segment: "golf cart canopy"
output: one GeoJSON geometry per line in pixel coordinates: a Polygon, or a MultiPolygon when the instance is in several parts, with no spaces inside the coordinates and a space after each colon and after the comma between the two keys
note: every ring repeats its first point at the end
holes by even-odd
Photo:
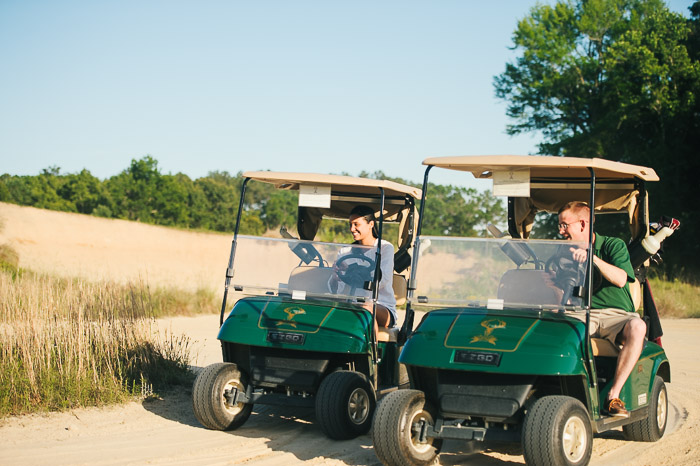
{"type": "Polygon", "coordinates": [[[648,207],[644,182],[660,180],[654,170],[650,168],[596,158],[500,155],[496,156],[461,156],[429,158],[423,161],[424,165],[469,172],[477,179],[493,179],[497,181],[512,174],[527,187],[526,194],[509,195],[508,208],[510,233],[515,237],[528,238],[537,212],[541,211],[555,213],[569,201],[590,202],[591,172],[595,174],[595,213],[627,212],[633,238],[646,235],[648,231],[648,207]]]}
{"type": "Polygon", "coordinates": [[[309,173],[256,171],[243,173],[243,177],[272,184],[279,189],[299,190],[303,187],[320,187],[330,190],[330,207],[299,206],[297,229],[301,239],[313,240],[323,217],[347,219],[355,206],[362,204],[375,209],[375,216],[379,216],[382,189],[384,193],[384,221],[400,222],[400,247],[408,244],[413,226],[408,220],[413,210],[415,214],[415,200],[421,197],[421,189],[390,181],[340,175],[332,175],[309,173]]]}

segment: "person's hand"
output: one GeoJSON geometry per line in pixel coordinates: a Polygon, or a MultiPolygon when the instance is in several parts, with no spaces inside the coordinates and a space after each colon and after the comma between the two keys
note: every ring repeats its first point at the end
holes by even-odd
{"type": "Polygon", "coordinates": [[[577,262],[582,263],[586,261],[587,257],[587,250],[585,249],[572,247],[569,249],[572,255],[573,260],[577,262]]]}
{"type": "Polygon", "coordinates": [[[348,264],[345,262],[339,265],[334,263],[330,279],[330,284],[334,291],[337,290],[337,287],[340,280],[339,274],[347,270],[348,264]]]}

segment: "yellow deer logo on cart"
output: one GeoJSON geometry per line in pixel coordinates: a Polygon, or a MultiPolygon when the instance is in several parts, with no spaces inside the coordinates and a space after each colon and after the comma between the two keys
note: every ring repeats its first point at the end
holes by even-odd
{"type": "Polygon", "coordinates": [[[470,343],[484,341],[489,343],[495,345],[497,339],[495,336],[491,335],[494,330],[504,328],[506,327],[506,323],[504,321],[496,319],[489,320],[485,320],[481,322],[481,326],[485,327],[485,331],[483,335],[477,335],[472,338],[470,343]]]}
{"type": "Polygon", "coordinates": [[[284,309],[284,313],[287,315],[287,319],[277,322],[276,326],[285,325],[289,325],[292,327],[296,328],[296,323],[292,321],[296,316],[306,314],[306,312],[304,309],[293,307],[284,309]]]}

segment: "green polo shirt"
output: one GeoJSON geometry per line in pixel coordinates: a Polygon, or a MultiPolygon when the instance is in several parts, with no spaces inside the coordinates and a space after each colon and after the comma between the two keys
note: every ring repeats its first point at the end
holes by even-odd
{"type": "Polygon", "coordinates": [[[593,294],[592,299],[591,308],[596,309],[615,308],[624,310],[630,312],[635,312],[634,306],[629,287],[629,283],[635,281],[635,275],[630,260],[630,256],[626,244],[620,238],[612,237],[607,237],[596,233],[594,242],[593,253],[605,262],[616,266],[626,272],[628,277],[627,283],[621,289],[603,278],[601,288],[593,294]]]}

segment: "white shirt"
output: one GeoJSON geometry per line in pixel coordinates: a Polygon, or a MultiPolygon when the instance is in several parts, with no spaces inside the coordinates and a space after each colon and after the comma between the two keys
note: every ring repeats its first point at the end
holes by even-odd
{"type": "MultiPolygon", "coordinates": [[[[377,303],[382,305],[387,308],[392,315],[394,324],[398,321],[396,309],[396,301],[393,289],[393,277],[394,249],[392,244],[386,240],[382,240],[381,245],[381,262],[380,266],[381,274],[381,278],[378,284],[378,288],[377,303]]],[[[363,254],[373,261],[376,261],[376,252],[375,248],[378,240],[375,238],[374,248],[369,248],[363,247],[363,254]]],[[[340,248],[336,262],[346,255],[352,253],[353,245],[340,248]]],[[[341,280],[338,284],[338,288],[337,292],[341,294],[350,292],[350,286],[341,280]]],[[[372,294],[371,291],[363,289],[356,289],[353,295],[371,298],[372,294]]],[[[351,263],[363,262],[358,259],[350,259],[346,262],[351,263]]]]}

